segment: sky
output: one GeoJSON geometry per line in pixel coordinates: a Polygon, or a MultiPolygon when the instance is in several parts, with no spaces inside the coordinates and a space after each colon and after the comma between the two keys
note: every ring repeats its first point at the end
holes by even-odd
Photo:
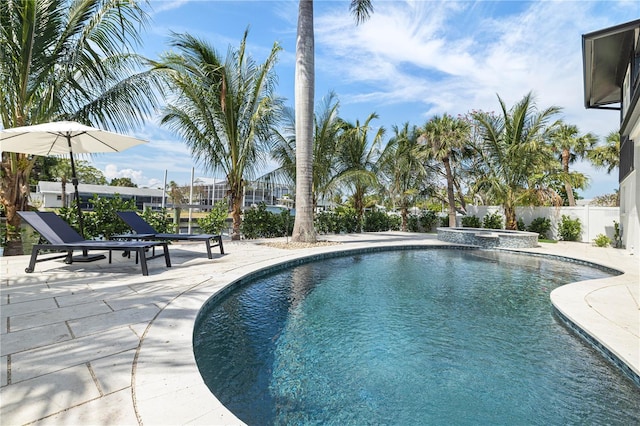
{"type": "MultiPolygon", "coordinates": [[[[373,0],[374,13],[366,23],[357,25],[349,11],[349,0],[314,2],[316,105],[332,90],[340,101],[339,115],[350,122],[363,121],[373,112],[379,116],[370,125],[386,128],[385,142],[392,134],[392,127],[405,124],[423,126],[432,116],[447,113],[454,116],[474,110],[495,111],[499,109],[498,95],[510,107],[532,91],[539,110],[558,105],[563,110],[556,118],[577,126],[581,134],[591,132],[602,140],[619,126],[618,111],[588,110],[584,107],[582,51],[582,35],[640,18],[640,0],[602,1],[489,1],[373,0]]],[[[168,40],[171,33],[188,33],[206,41],[224,56],[229,47],[237,48],[245,30],[249,29],[248,52],[258,62],[264,62],[275,41],[282,47],[275,71],[278,77],[277,94],[285,98],[287,106],[293,106],[297,0],[218,1],[214,0],[150,0],[151,21],[139,52],[152,59],[169,50],[168,40]]],[[[120,153],[93,156],[90,160],[110,179],[129,176],[139,187],[161,187],[166,173],[168,182],[189,185],[193,169],[195,179],[223,178],[201,167],[182,139],[159,126],[159,115],[130,134],[150,142],[120,153]]],[[[617,174],[595,169],[586,162],[579,162],[572,167],[590,177],[590,187],[579,194],[585,198],[611,193],[618,188],[617,174]]]]}

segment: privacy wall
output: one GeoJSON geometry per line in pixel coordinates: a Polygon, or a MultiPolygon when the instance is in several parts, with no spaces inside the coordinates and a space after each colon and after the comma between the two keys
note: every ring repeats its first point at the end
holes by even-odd
{"type": "MultiPolygon", "coordinates": [[[[582,242],[592,242],[598,234],[604,234],[614,241],[614,222],[620,222],[620,211],[618,207],[575,206],[577,207],[517,207],[516,210],[517,219],[522,218],[527,227],[532,220],[538,217],[546,217],[550,219],[552,224],[552,228],[550,234],[553,239],[558,239],[558,227],[562,220],[562,216],[566,215],[574,219],[578,218],[582,225],[582,242]]],[[[480,206],[468,205],[467,208],[468,215],[474,215],[481,219],[487,214],[491,214],[497,212],[503,215],[502,208],[498,206],[480,206]]]]}

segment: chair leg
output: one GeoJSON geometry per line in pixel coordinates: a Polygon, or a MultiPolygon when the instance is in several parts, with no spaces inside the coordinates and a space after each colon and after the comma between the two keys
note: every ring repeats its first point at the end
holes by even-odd
{"type": "Polygon", "coordinates": [[[163,244],[163,248],[164,252],[165,262],[167,267],[171,267],[171,263],[169,253],[168,244],[163,244]]]}
{"type": "Polygon", "coordinates": [[[33,247],[29,265],[25,270],[26,273],[32,273],[35,269],[35,265],[36,263],[39,250],[37,247],[33,247]]]}
{"type": "Polygon", "coordinates": [[[206,240],[205,241],[206,248],[207,254],[209,259],[212,259],[211,247],[210,240],[208,239],[206,240]]]}
{"type": "Polygon", "coordinates": [[[145,253],[145,248],[140,248],[136,250],[136,259],[140,258],[140,263],[142,271],[143,276],[148,276],[148,271],[145,253]]]}
{"type": "Polygon", "coordinates": [[[222,236],[220,234],[217,238],[218,244],[220,249],[220,253],[223,254],[224,254],[223,244],[222,240],[222,236]]]}

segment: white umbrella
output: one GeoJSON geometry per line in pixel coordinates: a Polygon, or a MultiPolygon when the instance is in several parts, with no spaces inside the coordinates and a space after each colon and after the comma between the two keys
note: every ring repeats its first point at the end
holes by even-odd
{"type": "Polygon", "coordinates": [[[78,190],[78,186],[73,153],[95,153],[118,152],[142,143],[147,143],[146,141],[132,137],[102,130],[75,122],[61,121],[0,130],[0,152],[12,152],[44,156],[70,154],[72,173],[72,180],[75,190],[75,195],[77,202],[80,233],[83,234],[83,223],[78,190]]]}

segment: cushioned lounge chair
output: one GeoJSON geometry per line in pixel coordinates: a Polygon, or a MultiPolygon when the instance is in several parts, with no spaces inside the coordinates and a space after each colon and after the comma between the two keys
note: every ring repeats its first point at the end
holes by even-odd
{"type": "Polygon", "coordinates": [[[140,263],[143,275],[148,275],[147,260],[162,256],[164,256],[167,268],[171,266],[167,242],[159,241],[102,241],[86,240],[61,218],[52,212],[25,211],[17,213],[28,223],[49,243],[33,245],[29,266],[24,270],[28,273],[33,272],[37,262],[45,261],[54,259],[65,258],[65,262],[70,264],[74,261],[72,255],[74,251],[109,250],[109,263],[111,263],[111,251],[136,252],[136,261],[140,263]],[[67,254],[38,259],[38,255],[41,250],[65,251],[67,254]],[[163,247],[163,253],[155,255],[155,247],[163,247]],[[152,255],[147,257],[146,253],[151,250],[152,255]]]}
{"type": "Polygon", "coordinates": [[[143,240],[150,239],[180,241],[201,241],[205,242],[207,253],[209,259],[213,259],[211,248],[218,246],[221,254],[224,254],[223,244],[221,235],[207,234],[186,234],[164,233],[159,233],[139,215],[134,211],[122,211],[117,213],[120,218],[132,229],[133,233],[115,236],[112,238],[137,239],[143,240]]]}

